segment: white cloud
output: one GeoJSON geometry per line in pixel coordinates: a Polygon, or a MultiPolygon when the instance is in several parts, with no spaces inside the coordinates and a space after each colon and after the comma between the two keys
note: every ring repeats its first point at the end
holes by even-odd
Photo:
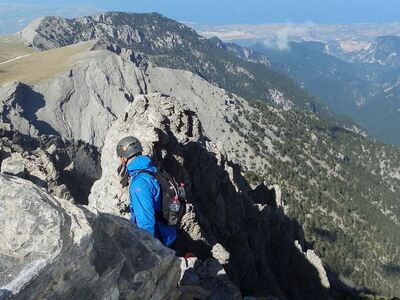
{"type": "Polygon", "coordinates": [[[264,44],[269,48],[281,50],[288,50],[290,47],[290,42],[294,40],[299,37],[304,36],[311,31],[314,26],[313,22],[309,22],[304,24],[296,24],[288,23],[276,30],[276,32],[269,38],[264,40],[264,44]]]}

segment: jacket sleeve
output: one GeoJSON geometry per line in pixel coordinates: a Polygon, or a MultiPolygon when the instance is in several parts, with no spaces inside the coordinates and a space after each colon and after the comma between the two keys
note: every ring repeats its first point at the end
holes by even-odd
{"type": "Polygon", "coordinates": [[[152,189],[150,185],[143,179],[139,177],[131,183],[130,188],[130,193],[131,199],[130,204],[130,208],[132,215],[134,214],[136,221],[137,226],[142,229],[147,231],[153,236],[155,236],[155,214],[153,196],[152,189]]]}

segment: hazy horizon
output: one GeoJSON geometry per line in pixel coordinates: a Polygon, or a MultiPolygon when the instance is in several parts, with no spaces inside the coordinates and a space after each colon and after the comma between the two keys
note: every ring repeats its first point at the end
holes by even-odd
{"type": "Polygon", "coordinates": [[[380,3],[376,0],[359,1],[329,0],[323,2],[314,0],[301,1],[289,0],[253,0],[246,3],[236,0],[222,0],[217,2],[208,0],[199,1],[177,0],[172,0],[168,2],[161,0],[137,0],[133,1],[121,0],[110,2],[92,0],[92,1],[63,0],[56,3],[46,0],[36,1],[27,3],[26,0],[0,0],[0,35],[14,33],[26,27],[32,20],[42,16],[54,15],[71,18],[76,16],[91,15],[101,12],[110,11],[136,12],[138,13],[157,12],[165,16],[187,24],[199,30],[208,26],[236,26],[271,24],[322,24],[326,25],[375,24],[400,23],[400,4],[394,0],[390,0],[380,3]]]}
{"type": "MultiPolygon", "coordinates": [[[[69,1],[62,0],[57,2],[46,0],[37,1],[15,0],[1,0],[0,5],[0,20],[4,19],[4,14],[20,14],[25,8],[29,8],[33,12],[41,10],[46,14],[51,14],[52,10],[59,13],[63,10],[77,10],[75,14],[82,10],[88,13],[92,10],[94,12],[107,11],[144,12],[158,12],[168,17],[184,22],[213,25],[253,24],[276,23],[305,23],[310,22],[328,24],[371,23],[391,23],[400,21],[400,3],[396,0],[388,0],[384,2],[376,0],[354,0],[350,1],[342,0],[327,0],[323,1],[313,0],[298,1],[294,0],[253,0],[245,2],[237,0],[221,0],[217,2],[209,0],[196,1],[180,0],[171,0],[167,2],[163,0],[137,0],[133,1],[121,0],[109,2],[92,0],[86,1],[73,0],[69,1]]],[[[66,15],[71,17],[74,13],[70,11],[66,15]]]]}

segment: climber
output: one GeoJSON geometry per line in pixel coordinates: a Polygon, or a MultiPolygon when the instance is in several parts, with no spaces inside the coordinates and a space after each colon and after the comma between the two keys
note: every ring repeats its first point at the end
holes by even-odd
{"type": "Polygon", "coordinates": [[[142,154],[143,149],[139,140],[132,136],[128,136],[119,141],[116,148],[117,154],[121,161],[121,166],[125,167],[130,181],[129,187],[131,220],[132,224],[136,224],[138,228],[140,228],[148,232],[154,237],[158,239],[169,248],[176,240],[177,234],[175,226],[170,226],[161,221],[156,218],[157,212],[161,212],[160,190],[160,186],[155,177],[145,172],[157,173],[157,169],[152,163],[150,158],[142,154]]]}

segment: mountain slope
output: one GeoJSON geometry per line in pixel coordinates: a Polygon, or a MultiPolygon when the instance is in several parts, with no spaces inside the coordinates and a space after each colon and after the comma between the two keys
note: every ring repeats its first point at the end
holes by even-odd
{"type": "Polygon", "coordinates": [[[4,63],[5,61],[29,54],[34,52],[33,49],[29,48],[25,43],[25,41],[21,38],[15,35],[10,35],[8,36],[0,36],[0,63],[4,63]]]}
{"type": "MultiPolygon", "coordinates": [[[[201,67],[196,64],[190,65],[194,72],[179,69],[188,62],[184,54],[176,50],[168,52],[163,44],[162,57],[172,68],[157,67],[152,63],[162,59],[154,54],[146,55],[124,48],[123,41],[113,45],[105,41],[99,43],[66,72],[46,81],[30,86],[8,84],[0,88],[0,94],[6,95],[2,113],[3,122],[11,123],[23,129],[52,124],[55,133],[68,138],[83,139],[101,147],[110,127],[120,116],[119,126],[129,129],[130,120],[141,120],[131,131],[161,123],[167,134],[155,139],[160,131],[150,129],[142,134],[142,138],[158,145],[170,145],[174,151],[166,158],[163,149],[152,153],[159,159],[167,159],[172,170],[179,164],[192,175],[198,210],[207,213],[201,228],[207,232],[206,252],[215,245],[212,237],[218,237],[234,255],[233,261],[245,271],[230,273],[245,291],[261,291],[263,282],[251,280],[254,269],[248,271],[241,252],[233,246],[233,242],[252,249],[270,249],[257,254],[254,266],[261,262],[269,265],[281,290],[293,300],[307,289],[295,290],[286,285],[288,274],[282,271],[288,264],[286,252],[272,251],[270,245],[287,236],[291,242],[298,239],[304,251],[315,249],[328,269],[348,280],[353,280],[356,287],[364,287],[388,295],[397,295],[399,288],[399,241],[396,234],[399,229],[400,152],[396,148],[380,144],[343,128],[319,115],[290,106],[290,92],[274,90],[275,101],[255,102],[235,94],[233,89],[222,89],[200,75],[201,67]],[[304,241],[301,228],[297,225],[281,226],[267,245],[263,244],[264,239],[252,236],[252,227],[264,230],[264,222],[275,222],[274,218],[265,217],[277,213],[275,205],[303,223],[308,242],[304,241]],[[271,184],[278,183],[283,187],[281,201],[276,205],[266,197],[272,189],[259,184],[264,182],[271,184]],[[239,213],[231,210],[229,199],[221,196],[220,185],[238,191],[238,195],[228,193],[237,207],[247,207],[239,213]],[[41,95],[43,110],[27,113],[29,100],[38,98],[31,95],[41,95]],[[211,174],[220,174],[210,190],[200,184],[208,181],[211,174]],[[230,186],[225,186],[227,176],[241,180],[230,186]],[[214,169],[216,160],[217,165],[227,167],[223,176],[214,169]],[[265,212],[264,218],[253,219],[254,210],[265,212]],[[155,99],[136,95],[162,92],[155,99]],[[286,262],[282,265],[268,259],[279,256],[286,262]],[[211,166],[195,159],[199,156],[213,162],[211,166]],[[125,110],[132,101],[136,110],[126,114],[125,110]],[[236,164],[240,166],[248,183],[243,182],[236,164]],[[252,201],[242,198],[241,193],[250,193],[252,201]],[[204,167],[213,171],[195,173],[204,167]],[[168,136],[168,130],[175,131],[175,137],[168,136]],[[165,111],[165,117],[160,117],[159,110],[165,111]],[[15,89],[25,91],[16,94],[15,89]],[[66,123],[70,131],[63,128],[66,123]],[[172,100],[165,95],[175,96],[172,100]],[[205,192],[207,201],[202,200],[205,192]]],[[[243,66],[250,64],[264,71],[265,65],[247,62],[219,47],[217,52],[201,51],[205,62],[216,60],[214,53],[223,53],[228,60],[217,60],[213,67],[222,67],[235,60],[243,66]]],[[[111,23],[104,27],[95,24],[87,25],[86,33],[106,28],[116,36],[122,32],[117,21],[115,32],[111,23]]],[[[156,47],[162,43],[155,34],[147,44],[156,47]]],[[[105,180],[117,180],[112,165],[105,180]]],[[[103,151],[111,157],[113,150],[111,141],[103,151]]],[[[294,278],[305,276],[301,271],[292,269],[294,278]]],[[[155,20],[145,14],[143,20],[150,18],[149,29],[155,20]]],[[[204,237],[200,231],[192,231],[199,239],[204,237]]],[[[181,42],[188,45],[195,42],[189,38],[181,42]]],[[[263,278],[265,269],[260,268],[258,278],[263,278]]],[[[183,26],[173,23],[176,31],[183,26]]],[[[185,172],[176,174],[184,179],[185,172]]],[[[280,194],[280,189],[276,187],[275,194],[280,194]]],[[[145,47],[146,43],[140,44],[136,47],[145,47]]]]}
{"type": "MultiPolygon", "coordinates": [[[[133,99],[133,95],[145,92],[147,81],[143,72],[133,63],[125,60],[120,56],[105,50],[96,51],[84,51],[74,58],[73,63],[64,65],[64,59],[58,61],[61,65],[54,64],[51,68],[60,70],[67,69],[59,74],[54,74],[52,78],[42,81],[30,86],[22,83],[11,82],[0,88],[0,95],[3,105],[0,109],[0,121],[11,123],[20,131],[25,134],[35,135],[42,134],[57,134],[67,138],[82,140],[101,147],[107,130],[133,99]],[[29,121],[21,122],[21,118],[29,121]]],[[[65,47],[54,50],[38,53],[41,60],[46,60],[53,55],[52,51],[57,51],[61,53],[66,53],[65,47]]],[[[28,82],[37,75],[27,74],[28,82]]],[[[30,65],[28,69],[34,67],[30,65]]]]}
{"type": "Polygon", "coordinates": [[[222,49],[213,41],[208,40],[200,36],[192,29],[184,25],[155,13],[151,14],[105,13],[91,17],[83,17],[72,19],[65,19],[57,17],[47,17],[34,22],[22,32],[22,36],[35,48],[42,50],[47,50],[93,39],[101,40],[107,43],[116,44],[122,48],[128,48],[146,55],[157,66],[187,70],[197,74],[208,81],[248,99],[274,101],[275,89],[281,93],[294,105],[300,108],[331,114],[317,99],[312,97],[301,89],[286,76],[272,71],[263,64],[255,63],[236,56],[234,52],[222,49]]]}
{"type": "Polygon", "coordinates": [[[65,72],[71,64],[75,63],[74,59],[81,53],[89,50],[94,45],[94,41],[90,41],[57,49],[53,49],[45,52],[46,53],[36,52],[17,56],[7,61],[0,64],[0,86],[11,81],[21,81],[29,84],[32,83],[36,83],[53,77],[59,73],[65,72]]]}
{"type": "MultiPolygon", "coordinates": [[[[335,112],[354,119],[374,137],[385,142],[400,145],[400,137],[397,133],[400,129],[399,98],[400,93],[398,81],[399,69],[396,65],[395,60],[396,55],[388,56],[386,42],[381,47],[387,50],[384,54],[378,51],[382,55],[388,60],[393,60],[393,64],[388,61],[383,65],[376,61],[384,61],[383,57],[379,58],[374,56],[373,48],[380,48],[376,45],[369,50],[364,50],[357,54],[353,54],[353,58],[349,57],[344,60],[327,53],[325,44],[314,42],[292,42],[288,50],[279,50],[267,48],[261,44],[251,47],[255,50],[259,51],[269,57],[273,69],[290,75],[308,91],[322,99],[335,112]]],[[[398,52],[389,52],[393,54],[398,52]]]]}
{"type": "MultiPolygon", "coordinates": [[[[102,177],[93,187],[89,200],[89,204],[105,212],[129,217],[126,208],[130,203],[119,185],[119,178],[114,174],[119,161],[115,154],[115,143],[121,138],[129,134],[136,136],[142,141],[145,152],[151,155],[161,170],[166,170],[180,182],[184,180],[188,198],[188,212],[183,219],[176,247],[183,252],[191,251],[201,258],[212,255],[223,265],[231,279],[240,289],[244,295],[263,296],[269,295],[283,299],[306,299],[310,297],[321,299],[328,297],[327,289],[329,285],[325,272],[316,258],[312,263],[313,251],[306,248],[302,240],[303,233],[297,222],[286,217],[279,206],[280,200],[279,195],[274,195],[274,190],[261,185],[260,188],[266,193],[258,197],[266,202],[261,205],[255,204],[256,193],[249,187],[240,173],[239,166],[230,160],[224,148],[215,138],[210,125],[203,127],[206,122],[201,106],[188,106],[190,98],[179,99],[158,93],[137,96],[127,109],[124,116],[114,123],[107,136],[102,152],[102,177]],[[201,110],[203,115],[197,115],[201,110]],[[104,202],[104,197],[110,200],[104,202]]],[[[216,118],[216,122],[222,122],[221,117],[216,118]]]]}
{"type": "Polygon", "coordinates": [[[272,66],[277,70],[289,74],[299,82],[307,90],[317,95],[331,107],[335,111],[342,114],[348,112],[349,110],[353,113],[361,103],[364,92],[369,86],[367,80],[363,78],[361,69],[356,66],[330,55],[325,52],[325,44],[317,42],[292,42],[289,49],[285,50],[271,49],[262,44],[252,45],[252,49],[266,54],[270,58],[272,66]],[[357,98],[357,96],[361,99],[353,103],[352,99],[357,98]]]}
{"type": "Polygon", "coordinates": [[[350,60],[354,62],[359,62],[371,64],[378,64],[386,66],[399,67],[400,65],[400,37],[396,36],[381,36],[376,39],[368,48],[354,53],[350,56],[350,60]]]}

